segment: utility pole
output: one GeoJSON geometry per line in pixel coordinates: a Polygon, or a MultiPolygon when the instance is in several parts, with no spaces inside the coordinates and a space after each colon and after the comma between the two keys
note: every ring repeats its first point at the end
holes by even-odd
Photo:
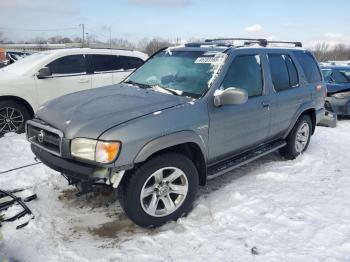
{"type": "Polygon", "coordinates": [[[84,47],[84,45],[85,39],[84,41],[85,35],[85,25],[84,24],[80,24],[80,25],[82,28],[82,47],[84,47]]]}
{"type": "Polygon", "coordinates": [[[90,34],[86,33],[86,38],[87,46],[88,48],[90,44],[89,41],[89,36],[88,35],[90,34]]]}
{"type": "Polygon", "coordinates": [[[112,47],[112,43],[111,30],[111,25],[109,28],[109,40],[110,50],[112,47]]]}

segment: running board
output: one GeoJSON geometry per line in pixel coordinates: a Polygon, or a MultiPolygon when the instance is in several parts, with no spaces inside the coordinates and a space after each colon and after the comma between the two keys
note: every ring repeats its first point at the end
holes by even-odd
{"type": "Polygon", "coordinates": [[[246,164],[259,158],[283,147],[286,145],[286,141],[279,141],[263,145],[258,147],[253,150],[247,152],[236,156],[213,165],[208,168],[208,179],[212,179],[213,178],[221,175],[241,166],[246,164]]]}

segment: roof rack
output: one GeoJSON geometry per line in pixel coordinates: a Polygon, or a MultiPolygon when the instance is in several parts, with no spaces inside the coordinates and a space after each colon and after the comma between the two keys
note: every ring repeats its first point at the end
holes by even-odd
{"type": "Polygon", "coordinates": [[[268,42],[267,41],[266,39],[261,39],[243,38],[216,38],[214,39],[206,39],[205,42],[208,43],[218,42],[227,41],[245,41],[244,44],[245,45],[247,45],[255,43],[259,44],[261,46],[266,47],[268,42]]]}
{"type": "Polygon", "coordinates": [[[268,41],[268,43],[275,44],[275,43],[280,44],[278,43],[283,44],[292,44],[296,46],[294,47],[302,47],[302,43],[301,42],[297,42],[281,41],[268,41]]]}
{"type": "Polygon", "coordinates": [[[206,38],[205,43],[209,43],[213,44],[216,42],[235,41],[246,41],[244,42],[244,46],[246,46],[252,44],[259,44],[259,46],[265,47],[269,44],[292,44],[296,47],[302,47],[302,43],[300,42],[279,41],[269,41],[266,39],[261,39],[243,38],[216,38],[214,39],[207,39],[206,38]]]}

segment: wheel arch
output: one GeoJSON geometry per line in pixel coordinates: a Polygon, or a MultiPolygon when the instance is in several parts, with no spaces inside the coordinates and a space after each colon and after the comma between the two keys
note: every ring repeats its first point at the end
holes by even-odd
{"type": "Polygon", "coordinates": [[[134,162],[136,165],[141,163],[157,155],[167,152],[176,152],[184,155],[191,159],[195,165],[198,171],[199,177],[199,185],[205,185],[207,176],[206,159],[205,148],[204,144],[202,140],[195,132],[191,131],[182,131],[178,132],[157,138],[149,142],[140,150],[135,159],[134,162]]]}
{"type": "Polygon", "coordinates": [[[14,101],[23,105],[27,110],[31,117],[34,117],[34,110],[31,104],[26,100],[20,97],[16,96],[8,95],[3,95],[5,96],[0,96],[0,101],[14,101]]]}
{"type": "Polygon", "coordinates": [[[287,131],[285,134],[284,138],[286,138],[292,130],[300,117],[305,114],[309,116],[310,116],[312,123],[312,133],[313,135],[315,130],[316,124],[316,111],[315,107],[312,106],[312,104],[308,103],[306,104],[305,104],[299,109],[287,131]]]}

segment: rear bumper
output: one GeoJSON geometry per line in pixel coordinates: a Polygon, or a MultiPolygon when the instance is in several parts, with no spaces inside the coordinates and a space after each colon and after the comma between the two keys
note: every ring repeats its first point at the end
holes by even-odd
{"type": "Polygon", "coordinates": [[[320,123],[323,118],[324,118],[325,114],[325,110],[326,109],[322,108],[316,111],[316,124],[320,123]]]}
{"type": "Polygon", "coordinates": [[[76,181],[97,181],[102,179],[106,181],[110,172],[110,170],[106,168],[103,168],[84,163],[80,163],[76,161],[70,160],[65,159],[54,155],[32,144],[31,148],[33,152],[39,160],[47,166],[54,170],[58,171],[66,176],[71,180],[76,181]]]}
{"type": "Polygon", "coordinates": [[[350,114],[350,98],[339,99],[334,97],[327,97],[326,100],[326,102],[328,102],[331,108],[329,109],[333,112],[339,115],[345,116],[349,116],[350,114]]]}

